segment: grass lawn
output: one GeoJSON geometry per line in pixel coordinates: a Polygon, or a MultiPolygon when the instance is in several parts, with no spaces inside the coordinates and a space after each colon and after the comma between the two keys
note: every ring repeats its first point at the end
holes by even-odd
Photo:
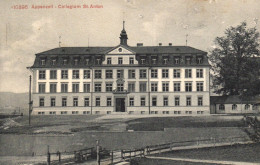
{"type": "Polygon", "coordinates": [[[260,163],[260,143],[256,143],[254,144],[242,144],[230,146],[226,146],[213,148],[206,148],[189,150],[185,150],[170,152],[159,154],[153,156],[166,157],[180,158],[199,159],[205,160],[234,161],[249,162],[260,163]]]}
{"type": "MultiPolygon", "coordinates": [[[[159,160],[143,158],[144,159],[142,159],[135,164],[133,162],[133,165],[208,165],[208,163],[198,163],[178,161],[166,160],[159,160]]],[[[209,164],[212,165],[218,165],[216,164],[209,164]]]]}
{"type": "Polygon", "coordinates": [[[161,131],[165,129],[163,128],[193,128],[214,127],[244,127],[244,123],[242,120],[242,116],[190,116],[183,116],[181,117],[164,117],[142,118],[131,120],[127,122],[128,126],[127,127],[128,130],[143,131],[161,131]]]}

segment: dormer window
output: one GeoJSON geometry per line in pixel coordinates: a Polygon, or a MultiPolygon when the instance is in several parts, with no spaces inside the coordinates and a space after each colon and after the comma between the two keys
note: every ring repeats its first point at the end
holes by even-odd
{"type": "Polygon", "coordinates": [[[56,65],[56,59],[52,59],[51,63],[52,65],[56,65]]]}
{"type": "Polygon", "coordinates": [[[175,57],[174,60],[175,65],[176,64],[180,64],[180,58],[179,57],[175,57]]]}
{"type": "Polygon", "coordinates": [[[156,64],[157,63],[157,59],[153,58],[152,60],[152,64],[156,64]]]}
{"type": "Polygon", "coordinates": [[[63,65],[67,65],[68,63],[68,59],[63,59],[63,65]]]}
{"type": "Polygon", "coordinates": [[[107,64],[111,64],[111,58],[107,58],[107,64]]]}
{"type": "Polygon", "coordinates": [[[163,64],[168,64],[168,58],[164,58],[163,60],[163,64]]]}
{"type": "Polygon", "coordinates": [[[129,64],[134,64],[134,59],[135,58],[131,57],[129,59],[129,64]]]}
{"type": "Polygon", "coordinates": [[[46,64],[46,60],[45,59],[41,59],[40,64],[43,66],[47,65],[46,64]]]}
{"type": "Polygon", "coordinates": [[[100,65],[101,63],[101,59],[97,58],[96,60],[96,64],[100,65]]]}
{"type": "Polygon", "coordinates": [[[187,64],[191,64],[191,57],[186,57],[185,60],[186,65],[187,64]]]}
{"type": "Polygon", "coordinates": [[[141,64],[145,64],[145,59],[141,59],[141,64]]]}
{"type": "Polygon", "coordinates": [[[79,63],[79,59],[77,58],[75,59],[74,60],[74,65],[78,65],[79,63]]]}
{"type": "Polygon", "coordinates": [[[124,58],[120,57],[118,59],[118,64],[123,64],[123,59],[124,58]]]}
{"type": "Polygon", "coordinates": [[[85,59],[85,64],[88,65],[89,65],[89,59],[87,59],[89,58],[85,59]]]}
{"type": "Polygon", "coordinates": [[[202,64],[203,60],[202,62],[202,57],[197,57],[197,64],[202,64]]]}

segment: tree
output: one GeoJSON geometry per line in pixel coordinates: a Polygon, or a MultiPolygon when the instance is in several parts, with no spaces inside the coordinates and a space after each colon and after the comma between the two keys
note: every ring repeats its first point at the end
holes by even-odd
{"type": "Polygon", "coordinates": [[[209,55],[209,59],[211,63],[211,67],[213,80],[213,85],[215,88],[215,93],[226,95],[244,95],[252,96],[260,93],[260,83],[259,74],[260,70],[259,43],[259,33],[254,26],[254,28],[247,28],[247,23],[243,21],[240,25],[226,29],[225,36],[220,37],[216,37],[215,42],[216,47],[211,51],[209,55]]]}

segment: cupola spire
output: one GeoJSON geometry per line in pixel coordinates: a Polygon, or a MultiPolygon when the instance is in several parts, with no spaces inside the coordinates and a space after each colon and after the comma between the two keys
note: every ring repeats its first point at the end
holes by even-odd
{"type": "Polygon", "coordinates": [[[127,45],[127,38],[128,40],[127,34],[125,30],[125,21],[123,21],[123,31],[122,29],[119,39],[120,37],[120,44],[123,45],[127,45]]]}

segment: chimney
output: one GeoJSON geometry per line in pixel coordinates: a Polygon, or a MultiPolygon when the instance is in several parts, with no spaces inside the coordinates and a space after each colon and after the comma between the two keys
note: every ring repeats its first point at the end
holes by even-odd
{"type": "Polygon", "coordinates": [[[169,43],[169,46],[172,46],[172,43],[169,43]]]}
{"type": "Polygon", "coordinates": [[[162,46],[162,43],[159,43],[159,46],[162,46]]]}
{"type": "Polygon", "coordinates": [[[137,43],[137,47],[142,47],[143,45],[143,43],[137,43]]]}

